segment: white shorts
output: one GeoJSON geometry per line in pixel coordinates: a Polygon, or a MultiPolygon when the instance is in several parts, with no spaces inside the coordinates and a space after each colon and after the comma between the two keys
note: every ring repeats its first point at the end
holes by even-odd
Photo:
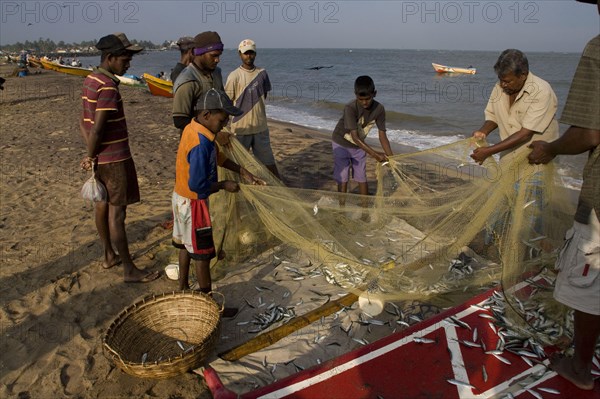
{"type": "Polygon", "coordinates": [[[555,282],[554,299],[576,310],[593,315],[600,315],[600,224],[593,209],[587,225],[575,222],[572,228],[567,231],[564,244],[556,263],[556,268],[559,272],[555,282]]]}
{"type": "Polygon", "coordinates": [[[174,221],[172,243],[177,248],[186,249],[192,259],[201,260],[211,259],[216,256],[212,234],[212,226],[209,212],[208,199],[190,199],[181,196],[173,191],[172,200],[172,208],[174,221]]]}

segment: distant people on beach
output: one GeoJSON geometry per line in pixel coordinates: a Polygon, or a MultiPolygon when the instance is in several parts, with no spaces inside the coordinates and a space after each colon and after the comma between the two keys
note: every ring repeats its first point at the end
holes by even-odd
{"type": "Polygon", "coordinates": [[[194,41],[193,37],[186,36],[180,38],[177,42],[178,47],[180,52],[180,59],[176,65],[172,70],[171,68],[170,78],[172,82],[175,82],[177,78],[183,69],[188,66],[191,61],[193,57],[194,41]]]}
{"type": "MultiPolygon", "coordinates": [[[[560,121],[570,126],[560,138],[552,142],[536,141],[530,144],[532,151],[529,155],[529,161],[534,164],[547,163],[560,154],[572,155],[588,152],[589,156],[583,171],[583,181],[572,228],[567,232],[564,245],[555,267],[558,271],[553,298],[574,310],[573,355],[569,357],[556,353],[550,358],[550,368],[579,388],[585,390],[593,390],[595,385],[592,370],[594,354],[600,333],[600,111],[600,34],[588,42],[580,59],[560,121]]],[[[581,0],[593,4],[597,1],[581,0]]],[[[600,3],[597,10],[600,14],[600,3]]]]}
{"type": "MultiPolygon", "coordinates": [[[[239,184],[231,180],[218,180],[217,165],[238,173],[247,183],[264,185],[265,182],[257,178],[245,169],[226,157],[215,144],[215,135],[228,124],[229,116],[240,116],[243,112],[235,107],[224,92],[211,88],[203,93],[198,100],[198,111],[196,117],[187,125],[182,134],[177,152],[175,185],[172,197],[172,207],[174,218],[172,243],[179,251],[179,289],[190,289],[188,278],[190,263],[193,258],[195,265],[195,270],[199,292],[210,293],[212,289],[212,282],[210,272],[210,260],[217,256],[213,238],[212,223],[209,211],[209,196],[222,189],[233,193],[239,191],[239,184]]],[[[223,317],[233,317],[238,311],[234,308],[226,308],[223,313],[223,317]]]]}
{"type": "MultiPolygon", "coordinates": [[[[358,185],[360,195],[368,195],[368,187],[366,173],[366,163],[367,155],[371,156],[379,162],[386,162],[389,156],[393,155],[386,132],[385,107],[374,99],[377,92],[372,78],[368,76],[359,76],[355,81],[354,85],[355,99],[346,104],[342,116],[334,129],[332,136],[332,144],[334,160],[334,169],[333,176],[337,183],[338,192],[345,194],[348,190],[348,184],[351,174],[358,185]],[[365,138],[375,125],[378,129],[379,139],[383,152],[377,151],[365,142],[365,138]]],[[[339,204],[343,205],[345,201],[341,199],[339,204]]]]}
{"type": "Polygon", "coordinates": [[[124,112],[123,104],[119,90],[119,79],[114,75],[123,75],[129,68],[133,55],[143,50],[140,46],[131,44],[124,33],[116,33],[102,37],[95,46],[101,53],[100,66],[84,79],[82,93],[83,109],[80,126],[87,150],[87,155],[81,162],[81,167],[85,170],[95,170],[95,177],[107,188],[107,202],[95,202],[95,222],[104,250],[103,268],[109,269],[119,264],[123,264],[123,277],[125,283],[146,283],[160,276],[155,272],[147,272],[136,267],[130,254],[125,226],[126,211],[129,204],[139,202],[140,196],[135,166],[129,146],[127,125],[124,112]]]}
{"type": "MultiPolygon", "coordinates": [[[[217,66],[224,46],[217,32],[207,31],[195,36],[194,41],[193,56],[189,65],[182,71],[173,84],[173,121],[175,126],[180,129],[180,135],[195,115],[196,105],[200,97],[207,91],[213,88],[224,91],[221,69],[217,66]]],[[[220,131],[215,138],[219,145],[229,145],[229,133],[220,131]]]]}
{"type": "Polygon", "coordinates": [[[271,84],[266,69],[255,66],[256,52],[256,43],[250,39],[245,39],[238,45],[238,53],[243,64],[229,74],[225,87],[225,91],[237,107],[241,109],[243,113],[238,116],[234,116],[231,122],[230,130],[247,150],[252,150],[253,155],[267,167],[276,177],[280,178],[271,146],[265,106],[265,101],[267,94],[271,89],[271,84]]]}

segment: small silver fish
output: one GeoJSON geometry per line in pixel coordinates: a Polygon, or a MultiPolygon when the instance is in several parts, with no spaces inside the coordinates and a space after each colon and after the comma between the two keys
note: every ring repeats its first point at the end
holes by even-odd
{"type": "Polygon", "coordinates": [[[492,355],[496,357],[499,360],[504,363],[508,365],[509,365],[513,364],[507,359],[501,356],[494,353],[492,355]]]}
{"type": "Polygon", "coordinates": [[[540,391],[548,393],[556,394],[560,394],[560,391],[557,390],[553,388],[549,388],[539,387],[537,389],[540,391]]]}
{"type": "Polygon", "coordinates": [[[529,358],[525,356],[521,356],[521,359],[527,364],[528,364],[529,367],[533,367],[533,364],[531,360],[529,360],[529,358]]]}
{"type": "Polygon", "coordinates": [[[435,340],[427,338],[421,337],[414,337],[413,341],[417,343],[428,344],[437,342],[435,340]]]}
{"type": "Polygon", "coordinates": [[[473,342],[465,340],[459,340],[459,342],[468,347],[474,347],[480,348],[481,346],[480,344],[473,342]]]}
{"type": "Polygon", "coordinates": [[[447,382],[454,385],[459,386],[470,387],[468,388],[476,389],[476,387],[466,382],[461,381],[454,379],[448,379],[447,382]]]}
{"type": "Polygon", "coordinates": [[[543,399],[543,396],[539,393],[531,389],[527,389],[525,390],[537,399],[543,399]]]}

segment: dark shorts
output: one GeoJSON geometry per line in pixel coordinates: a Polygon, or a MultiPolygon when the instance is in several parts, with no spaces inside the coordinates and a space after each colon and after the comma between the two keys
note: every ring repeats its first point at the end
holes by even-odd
{"type": "Polygon", "coordinates": [[[252,149],[253,155],[266,166],[275,165],[275,159],[272,150],[270,139],[269,131],[268,130],[256,134],[244,135],[237,135],[236,137],[246,150],[252,149]]]}
{"type": "Polygon", "coordinates": [[[140,194],[135,166],[132,157],[124,161],[97,165],[96,177],[106,186],[108,198],[107,202],[112,205],[117,206],[124,206],[135,203],[140,201],[140,194]]]}

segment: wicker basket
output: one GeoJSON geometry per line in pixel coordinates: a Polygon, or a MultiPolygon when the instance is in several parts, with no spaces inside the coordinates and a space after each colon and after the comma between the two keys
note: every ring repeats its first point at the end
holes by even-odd
{"type": "Polygon", "coordinates": [[[220,332],[220,314],[223,310],[209,295],[194,291],[180,291],[145,297],[122,311],[109,327],[103,341],[104,354],[126,373],[137,377],[161,379],[173,377],[198,367],[214,348],[220,332]]]}

